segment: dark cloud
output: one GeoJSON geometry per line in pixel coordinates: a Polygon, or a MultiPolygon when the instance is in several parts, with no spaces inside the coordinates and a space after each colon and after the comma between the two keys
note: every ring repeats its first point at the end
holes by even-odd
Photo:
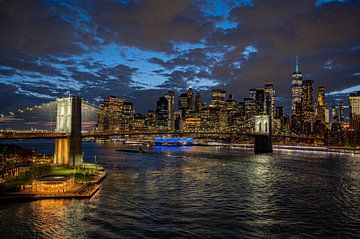
{"type": "Polygon", "coordinates": [[[159,95],[171,90],[182,91],[192,83],[204,87],[204,93],[208,93],[208,87],[222,87],[233,94],[239,100],[246,96],[249,88],[260,87],[266,82],[274,82],[280,104],[288,105],[290,94],[290,75],[294,69],[295,55],[300,55],[300,67],[307,79],[313,79],[316,85],[324,85],[328,91],[340,91],[360,84],[358,75],[360,58],[360,5],[359,1],[336,2],[320,4],[312,0],[284,0],[224,1],[220,9],[211,1],[164,0],[144,1],[36,1],[0,0],[0,62],[1,100],[8,103],[0,106],[0,112],[23,105],[49,100],[44,96],[59,97],[69,90],[91,101],[111,95],[126,97],[135,102],[137,109],[144,112],[149,108],[154,108],[159,95]],[[217,28],[216,23],[225,20],[237,23],[237,27],[227,28],[217,28]],[[18,99],[13,102],[9,98],[18,99]]]}
{"type": "MultiPolygon", "coordinates": [[[[36,73],[49,76],[62,76],[63,72],[55,67],[51,66],[48,59],[42,59],[42,58],[27,54],[2,54],[0,57],[0,66],[11,68],[12,75],[19,74],[19,75],[24,74],[23,70],[28,73],[36,73]]],[[[0,70],[0,76],[5,74],[9,75],[9,70],[7,71],[0,70]]]]}
{"type": "Polygon", "coordinates": [[[163,51],[169,51],[171,46],[170,41],[177,41],[196,42],[209,33],[212,29],[212,23],[202,15],[199,9],[187,0],[175,0],[171,1],[165,0],[158,0],[154,1],[136,1],[130,3],[100,1],[88,8],[90,15],[98,26],[98,33],[101,38],[123,44],[136,46],[145,49],[153,49],[163,51]]]}
{"type": "Polygon", "coordinates": [[[15,0],[13,1],[0,1],[0,30],[1,34],[0,43],[0,50],[3,52],[14,53],[14,52],[35,54],[36,56],[42,55],[55,54],[59,55],[76,54],[81,54],[84,50],[81,44],[82,40],[82,36],[74,33],[79,31],[72,25],[60,16],[55,11],[57,4],[53,3],[52,8],[49,7],[49,3],[34,0],[22,1],[15,0]]]}
{"type": "Polygon", "coordinates": [[[132,75],[136,72],[136,68],[131,68],[125,65],[118,65],[113,67],[103,68],[93,72],[85,72],[75,71],[72,76],[75,79],[81,82],[82,86],[79,93],[84,98],[92,100],[95,98],[104,98],[109,95],[115,95],[124,97],[130,95],[132,91],[130,86],[132,82],[133,84],[132,75]]]}

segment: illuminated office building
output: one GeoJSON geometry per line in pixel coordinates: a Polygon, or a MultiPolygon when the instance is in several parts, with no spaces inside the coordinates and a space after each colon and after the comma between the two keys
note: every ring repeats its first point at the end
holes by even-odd
{"type": "Polygon", "coordinates": [[[265,95],[265,113],[270,115],[273,117],[275,114],[275,91],[272,83],[267,83],[266,82],[264,91],[265,95]]]}
{"type": "Polygon", "coordinates": [[[156,115],[155,111],[151,110],[149,110],[145,117],[145,126],[147,129],[151,129],[152,130],[156,129],[156,115]]]}
{"type": "Polygon", "coordinates": [[[318,94],[317,98],[318,100],[316,111],[317,115],[317,119],[321,121],[323,123],[325,123],[325,90],[323,86],[319,86],[318,89],[318,94]]]}
{"type": "Polygon", "coordinates": [[[182,118],[185,118],[187,114],[188,110],[188,98],[187,93],[184,93],[180,95],[178,101],[178,107],[179,109],[182,113],[182,118]]]}
{"type": "Polygon", "coordinates": [[[265,99],[265,92],[264,88],[257,88],[255,94],[255,100],[256,114],[258,115],[267,113],[265,111],[266,106],[265,99]]]}
{"type": "Polygon", "coordinates": [[[338,105],[338,112],[339,122],[343,123],[344,121],[344,102],[342,101],[340,101],[338,105]]]}
{"type": "Polygon", "coordinates": [[[195,97],[195,111],[196,113],[200,113],[201,110],[203,106],[202,98],[199,91],[197,91],[197,93],[195,97]]]}
{"type": "Polygon", "coordinates": [[[213,89],[211,93],[211,107],[218,107],[220,108],[226,105],[226,91],[222,89],[213,89]]]}
{"type": "Polygon", "coordinates": [[[349,116],[350,126],[353,130],[358,131],[360,131],[360,91],[358,92],[349,94],[349,116]]]}
{"type": "Polygon", "coordinates": [[[101,131],[107,131],[126,130],[130,130],[134,115],[134,108],[133,103],[127,101],[127,100],[113,96],[108,96],[110,97],[105,98],[103,102],[100,106],[98,117],[98,129],[101,131]]]}
{"type": "Polygon", "coordinates": [[[292,74],[291,76],[292,84],[292,100],[291,107],[292,115],[300,115],[298,114],[302,112],[302,109],[299,109],[299,107],[302,107],[302,102],[303,90],[302,83],[303,75],[299,70],[299,66],[298,57],[296,57],[296,66],[295,70],[292,74]]]}
{"type": "Polygon", "coordinates": [[[195,108],[194,105],[194,96],[192,86],[189,86],[189,88],[187,94],[187,109],[189,113],[193,112],[195,108]]]}
{"type": "Polygon", "coordinates": [[[168,108],[168,128],[169,130],[173,130],[175,125],[174,126],[175,121],[174,117],[175,107],[175,95],[173,91],[168,91],[168,92],[165,96],[166,100],[167,98],[168,104],[167,102],[168,108]]]}
{"type": "Polygon", "coordinates": [[[167,130],[169,127],[169,110],[168,101],[166,97],[165,96],[161,96],[157,102],[156,117],[156,122],[157,128],[163,130],[167,130]]]}

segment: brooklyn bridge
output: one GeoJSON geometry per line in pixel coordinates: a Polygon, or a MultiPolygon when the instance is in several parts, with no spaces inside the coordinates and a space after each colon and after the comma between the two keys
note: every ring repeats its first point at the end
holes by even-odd
{"type": "MultiPolygon", "coordinates": [[[[59,119],[58,110],[59,99],[47,103],[21,109],[11,112],[7,115],[3,115],[0,119],[0,140],[9,139],[45,139],[66,138],[71,134],[66,131],[57,129],[56,126],[59,119]],[[31,126],[31,128],[15,129],[11,128],[11,122],[20,122],[24,125],[31,126]],[[43,117],[34,120],[34,115],[42,115],[43,117]]],[[[134,130],[123,130],[101,131],[97,130],[95,126],[99,109],[87,101],[81,100],[81,138],[98,138],[116,136],[140,136],[142,135],[152,137],[162,136],[181,137],[190,137],[204,139],[251,139],[257,134],[255,131],[255,116],[244,121],[234,129],[220,131],[215,129],[211,130],[200,130],[196,131],[178,130],[162,130],[156,129],[134,130]]],[[[272,125],[271,133],[274,141],[288,141],[323,144],[323,138],[319,137],[300,135],[294,133],[289,130],[285,130],[272,125]]]]}

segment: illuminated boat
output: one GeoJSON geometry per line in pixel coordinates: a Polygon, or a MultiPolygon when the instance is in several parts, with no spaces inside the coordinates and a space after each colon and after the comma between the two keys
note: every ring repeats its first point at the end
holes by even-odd
{"type": "Polygon", "coordinates": [[[193,138],[155,138],[154,141],[155,145],[168,146],[188,146],[193,144],[193,138]]]}
{"type": "Polygon", "coordinates": [[[141,141],[131,140],[126,139],[122,142],[125,144],[130,145],[142,145],[145,143],[141,141]]]}

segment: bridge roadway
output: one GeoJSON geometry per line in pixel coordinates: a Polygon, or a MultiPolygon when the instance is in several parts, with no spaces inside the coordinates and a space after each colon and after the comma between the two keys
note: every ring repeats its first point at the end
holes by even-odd
{"type": "MultiPolygon", "coordinates": [[[[244,136],[253,137],[255,133],[249,132],[209,132],[202,132],[204,131],[196,132],[181,131],[155,130],[133,130],[131,131],[125,131],[103,132],[95,131],[83,132],[82,135],[83,138],[88,137],[99,138],[103,137],[116,136],[124,136],[147,135],[169,135],[177,137],[187,137],[202,138],[206,137],[213,138],[224,138],[240,136],[244,136]]],[[[15,139],[46,139],[65,138],[70,135],[67,133],[63,133],[51,131],[0,131],[0,140],[15,139]]],[[[315,141],[324,140],[320,137],[306,136],[301,136],[285,134],[274,134],[273,137],[276,138],[296,140],[304,140],[315,141]]]]}

